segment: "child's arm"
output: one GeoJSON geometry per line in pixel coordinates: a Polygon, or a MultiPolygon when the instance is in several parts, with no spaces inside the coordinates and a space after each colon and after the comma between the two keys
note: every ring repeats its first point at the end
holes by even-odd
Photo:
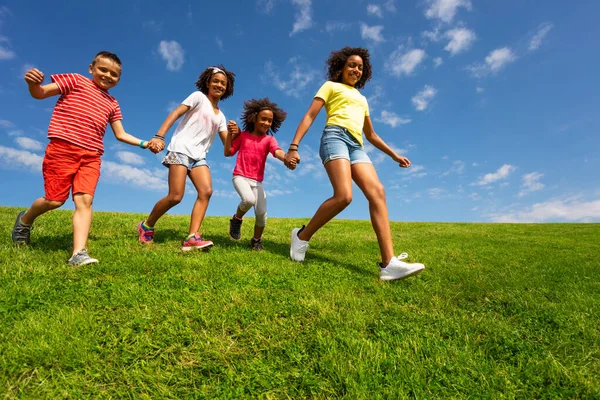
{"type": "MultiPolygon", "coordinates": [[[[118,120],[111,122],[111,127],[115,136],[119,141],[132,145],[139,146],[145,149],[150,147],[150,142],[137,138],[130,134],[125,132],[121,120],[118,120]]],[[[151,146],[151,150],[155,151],[151,146]]]]}
{"type": "Polygon", "coordinates": [[[363,130],[367,139],[371,144],[378,149],[391,157],[394,161],[398,162],[401,167],[406,168],[410,166],[411,164],[410,160],[405,157],[399,155],[383,141],[384,140],[375,133],[370,116],[365,116],[363,130]]]}
{"type": "Polygon", "coordinates": [[[285,162],[285,152],[281,149],[277,149],[275,152],[274,157],[279,160],[283,162],[285,162]]]}
{"type": "Polygon", "coordinates": [[[285,161],[286,165],[293,163],[300,163],[300,157],[298,153],[298,145],[314,121],[324,104],[324,100],[320,98],[314,98],[307,112],[302,119],[297,129],[288,151],[285,156],[285,161]]]}
{"type": "Polygon", "coordinates": [[[42,85],[44,78],[44,74],[37,69],[34,68],[27,71],[24,78],[28,85],[30,94],[34,98],[39,99],[43,99],[60,94],[60,89],[56,83],[51,83],[46,85],[42,85]]]}
{"type": "Polygon", "coordinates": [[[230,120],[227,125],[227,129],[226,135],[224,141],[224,155],[227,157],[234,155],[231,152],[233,137],[239,135],[239,128],[236,122],[232,120],[230,120]]]}
{"type": "Polygon", "coordinates": [[[167,133],[175,122],[183,115],[190,110],[190,107],[181,103],[175,110],[170,113],[161,125],[156,135],[150,140],[149,145],[150,148],[156,148],[161,150],[164,149],[165,145],[164,139],[167,133]]]}

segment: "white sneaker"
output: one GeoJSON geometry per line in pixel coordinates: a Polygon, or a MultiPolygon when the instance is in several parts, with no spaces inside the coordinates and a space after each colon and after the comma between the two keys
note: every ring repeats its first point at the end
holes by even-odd
{"type": "Polygon", "coordinates": [[[407,263],[400,260],[405,259],[409,256],[405,253],[403,253],[397,257],[393,257],[387,267],[383,268],[382,266],[380,269],[380,279],[384,281],[399,280],[407,278],[418,274],[424,270],[425,268],[424,264],[418,263],[407,263]]]}
{"type": "Polygon", "coordinates": [[[292,260],[300,262],[304,261],[306,252],[308,249],[309,245],[308,241],[305,241],[298,238],[298,233],[302,228],[294,228],[291,233],[291,237],[290,256],[292,260]]]}

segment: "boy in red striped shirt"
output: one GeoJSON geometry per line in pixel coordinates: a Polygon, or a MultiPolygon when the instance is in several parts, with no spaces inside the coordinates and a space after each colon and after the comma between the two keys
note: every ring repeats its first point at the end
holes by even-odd
{"type": "MultiPolygon", "coordinates": [[[[43,99],[53,96],[60,95],[54,109],[48,130],[49,143],[46,149],[43,166],[45,196],[35,200],[29,209],[18,214],[12,233],[13,242],[19,244],[29,244],[32,225],[37,217],[64,204],[71,191],[75,208],[73,219],[73,253],[68,263],[74,267],[99,262],[87,254],[86,245],[92,219],[92,203],[95,190],[100,175],[101,157],[104,151],[103,140],[107,125],[110,124],[115,136],[119,141],[144,148],[149,147],[149,142],[137,138],[125,132],[121,122],[122,118],[120,107],[116,99],[108,94],[108,90],[118,84],[122,69],[121,62],[117,55],[104,51],[97,54],[89,66],[90,79],[78,74],[57,74],[51,76],[52,83],[42,85],[45,75],[35,68],[27,71],[24,78],[28,85],[31,96],[37,99],[43,99]]],[[[161,151],[165,144],[159,143],[150,147],[153,152],[161,151]]]]}

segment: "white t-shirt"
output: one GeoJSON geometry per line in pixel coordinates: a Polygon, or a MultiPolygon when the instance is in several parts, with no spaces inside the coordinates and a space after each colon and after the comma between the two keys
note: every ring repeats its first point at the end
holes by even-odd
{"type": "Polygon", "coordinates": [[[190,110],[184,114],[182,119],[176,129],[167,150],[182,153],[195,160],[204,159],[217,133],[223,131],[227,131],[226,120],[224,115],[220,110],[218,114],[214,113],[212,105],[206,96],[201,91],[195,91],[184,100],[181,104],[189,106],[190,110]]]}

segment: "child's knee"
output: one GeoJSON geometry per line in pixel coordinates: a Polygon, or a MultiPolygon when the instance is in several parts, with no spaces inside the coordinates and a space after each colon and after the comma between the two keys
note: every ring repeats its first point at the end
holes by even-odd
{"type": "Polygon", "coordinates": [[[45,200],[47,208],[50,210],[53,210],[58,208],[62,206],[65,202],[65,200],[45,200]]]}
{"type": "Polygon", "coordinates": [[[208,187],[210,188],[203,188],[198,191],[198,198],[201,200],[208,200],[212,197],[213,191],[212,187],[208,187]]]}
{"type": "Polygon", "coordinates": [[[244,211],[245,212],[247,211],[254,206],[255,202],[254,199],[242,198],[240,203],[239,206],[240,210],[244,211]]]}
{"type": "Polygon", "coordinates": [[[335,200],[339,207],[345,208],[352,203],[352,194],[343,194],[345,195],[341,195],[335,196],[335,200]]]}

